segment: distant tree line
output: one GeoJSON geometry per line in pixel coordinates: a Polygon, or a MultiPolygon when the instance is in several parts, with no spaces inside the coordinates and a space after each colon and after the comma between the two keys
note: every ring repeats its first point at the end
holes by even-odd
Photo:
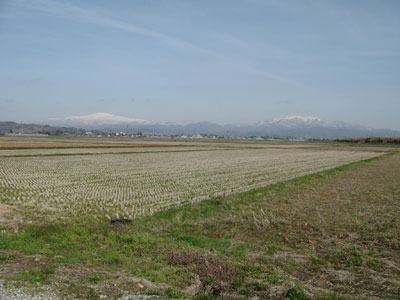
{"type": "Polygon", "coordinates": [[[37,124],[25,124],[13,122],[0,122],[0,134],[19,134],[17,133],[26,134],[43,134],[60,136],[63,135],[78,135],[86,133],[83,129],[68,127],[53,126],[37,124]]]}
{"type": "Polygon", "coordinates": [[[368,137],[366,138],[339,138],[335,140],[336,142],[349,143],[369,144],[400,144],[400,137],[389,137],[391,138],[385,137],[368,137]]]}

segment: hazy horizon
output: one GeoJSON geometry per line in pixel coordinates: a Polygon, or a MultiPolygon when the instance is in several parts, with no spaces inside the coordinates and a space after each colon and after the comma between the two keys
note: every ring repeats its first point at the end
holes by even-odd
{"type": "Polygon", "coordinates": [[[85,115],[75,115],[58,118],[49,118],[45,120],[39,120],[28,122],[8,119],[0,120],[0,122],[13,122],[23,124],[34,123],[44,125],[67,126],[75,127],[84,124],[90,125],[91,124],[97,124],[106,126],[108,124],[122,125],[130,124],[135,125],[158,124],[185,125],[199,123],[207,123],[221,125],[221,126],[238,124],[247,125],[252,125],[261,124],[265,122],[275,122],[283,120],[291,120],[295,119],[300,121],[309,122],[321,122],[325,124],[334,126],[340,123],[352,126],[363,127],[367,129],[382,129],[397,130],[392,128],[380,128],[368,126],[364,124],[352,122],[345,122],[341,120],[323,119],[316,116],[309,116],[293,115],[283,116],[261,120],[254,120],[247,122],[237,122],[233,121],[224,123],[216,121],[197,120],[193,120],[186,122],[177,122],[139,119],[122,115],[116,115],[103,112],[96,112],[96,113],[85,115]]]}
{"type": "Polygon", "coordinates": [[[1,57],[0,80],[0,121],[37,122],[51,119],[105,112],[115,115],[152,121],[184,123],[204,121],[221,124],[258,122],[293,115],[312,116],[327,120],[335,120],[377,128],[400,129],[400,6],[399,1],[272,1],[249,0],[239,1],[147,1],[143,2],[73,1],[37,0],[0,1],[0,53],[1,57]]]}

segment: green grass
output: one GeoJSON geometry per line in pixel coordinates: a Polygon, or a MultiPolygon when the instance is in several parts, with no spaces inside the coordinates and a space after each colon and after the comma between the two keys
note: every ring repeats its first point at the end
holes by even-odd
{"type": "Polygon", "coordinates": [[[200,293],[196,295],[195,295],[193,299],[194,300],[214,300],[217,298],[214,295],[206,293],[200,293]]]}
{"type": "Polygon", "coordinates": [[[106,276],[102,274],[96,273],[92,273],[88,275],[87,274],[86,279],[90,282],[98,282],[104,279],[111,279],[111,277],[110,276],[106,276]]]}
{"type": "Polygon", "coordinates": [[[295,287],[288,289],[285,299],[297,300],[311,300],[311,296],[310,298],[299,286],[295,286],[295,287]]]}
{"type": "Polygon", "coordinates": [[[57,265],[51,264],[47,264],[45,265],[40,267],[36,267],[26,271],[24,271],[20,273],[13,278],[11,279],[25,281],[31,283],[42,283],[46,282],[50,275],[54,274],[55,268],[56,270],[57,265]]]}

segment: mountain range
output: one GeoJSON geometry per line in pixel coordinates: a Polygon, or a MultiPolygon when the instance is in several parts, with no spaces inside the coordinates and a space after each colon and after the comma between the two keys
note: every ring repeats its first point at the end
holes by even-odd
{"type": "Polygon", "coordinates": [[[104,132],[108,132],[123,131],[129,134],[141,132],[148,134],[187,135],[199,134],[216,135],[245,136],[281,137],[304,138],[329,139],[344,137],[359,137],[378,136],[387,137],[400,136],[400,131],[388,129],[375,129],[356,124],[347,123],[339,121],[329,121],[314,117],[308,116],[291,116],[253,123],[244,123],[220,124],[209,122],[200,122],[184,124],[152,122],[147,120],[118,116],[106,113],[96,113],[91,115],[73,116],[63,118],[47,120],[46,124],[69,127],[76,127],[83,128],[87,130],[100,130],[104,132]]]}

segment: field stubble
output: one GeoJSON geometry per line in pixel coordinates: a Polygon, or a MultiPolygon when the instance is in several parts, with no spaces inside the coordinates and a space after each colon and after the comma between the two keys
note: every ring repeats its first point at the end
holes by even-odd
{"type": "Polygon", "coordinates": [[[150,215],[159,210],[177,206],[190,202],[195,202],[219,196],[246,191],[307,174],[318,172],[359,160],[375,157],[380,154],[369,152],[331,151],[305,150],[248,149],[244,150],[229,150],[128,154],[108,154],[83,156],[11,157],[0,159],[0,201],[6,204],[19,205],[42,211],[50,211],[61,216],[77,216],[119,218],[135,218],[139,216],[150,215]]]}

